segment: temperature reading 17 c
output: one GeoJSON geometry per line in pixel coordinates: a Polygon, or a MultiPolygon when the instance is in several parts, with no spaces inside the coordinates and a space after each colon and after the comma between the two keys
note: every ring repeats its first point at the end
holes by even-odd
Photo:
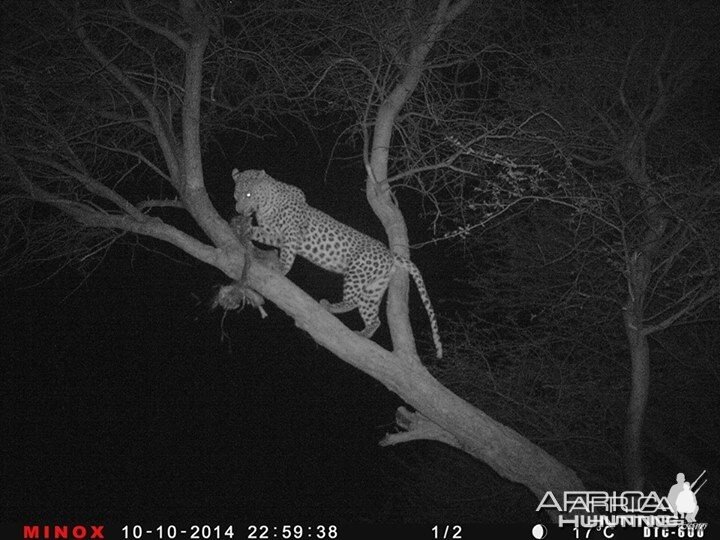
{"type": "Polygon", "coordinates": [[[451,525],[439,526],[437,525],[432,527],[433,537],[436,540],[447,540],[462,539],[462,526],[458,525],[451,525]]]}

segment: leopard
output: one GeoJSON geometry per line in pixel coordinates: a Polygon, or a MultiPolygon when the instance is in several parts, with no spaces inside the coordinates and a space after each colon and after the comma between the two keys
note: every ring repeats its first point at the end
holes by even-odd
{"type": "Polygon", "coordinates": [[[282,274],[288,273],[298,255],[323,269],[343,275],[343,294],[341,302],[331,303],[323,298],[319,303],[331,313],[345,313],[357,308],[365,326],[359,334],[370,339],[381,325],[379,317],[380,305],[393,274],[400,267],[408,271],[414,280],[429,319],[437,358],[441,359],[443,354],[436,317],[420,271],[409,259],[393,252],[381,242],[335,219],[324,212],[309,205],[301,188],[277,180],[262,170],[244,170],[232,169],[232,177],[235,183],[234,195],[237,213],[247,217],[254,217],[254,223],[248,229],[251,240],[279,249],[279,261],[282,274]]]}

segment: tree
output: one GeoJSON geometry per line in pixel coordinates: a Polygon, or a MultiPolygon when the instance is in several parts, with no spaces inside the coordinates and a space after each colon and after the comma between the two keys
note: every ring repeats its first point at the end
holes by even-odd
{"type": "MultiPolygon", "coordinates": [[[[603,190],[614,206],[609,212],[619,234],[611,252],[623,269],[627,292],[622,309],[631,360],[631,393],[627,413],[625,452],[626,478],[631,488],[640,489],[644,482],[642,462],[642,430],[649,390],[650,370],[649,336],[700,313],[705,305],[720,294],[716,238],[720,232],[717,201],[720,195],[710,158],[701,152],[689,159],[676,149],[693,128],[683,122],[690,118],[684,100],[700,89],[693,86],[693,79],[702,70],[708,34],[696,26],[698,19],[706,14],[704,10],[661,15],[657,10],[640,7],[616,14],[624,20],[634,22],[635,31],[627,32],[622,42],[614,32],[608,36],[619,48],[606,47],[617,60],[616,69],[609,73],[607,89],[616,95],[614,102],[601,89],[600,96],[584,93],[585,100],[591,104],[594,138],[587,137],[584,148],[575,150],[574,157],[585,166],[621,173],[622,187],[603,190]]],[[[703,137],[708,133],[701,130],[697,134],[703,137]]]]}
{"type": "MultiPolygon", "coordinates": [[[[444,137],[430,136],[443,114],[432,108],[448,106],[446,121],[452,120],[457,84],[449,82],[447,70],[457,65],[473,67],[476,53],[460,39],[444,39],[464,12],[482,20],[486,7],[463,0],[440,0],[437,5],[409,2],[394,7],[330,3],[296,9],[293,3],[260,4],[225,12],[209,3],[181,0],[176,8],[157,3],[141,7],[126,0],[116,4],[88,3],[76,9],[53,3],[54,13],[65,22],[61,27],[43,14],[40,4],[31,5],[39,25],[31,25],[17,11],[4,44],[10,62],[3,66],[2,110],[4,130],[0,148],[4,169],[6,250],[22,263],[45,259],[82,261],[105,250],[121,235],[129,233],[157,238],[216,268],[280,307],[320,345],[377,379],[418,411],[399,410],[397,418],[403,432],[387,435],[382,445],[427,438],[450,444],[482,460],[507,479],[526,485],[536,496],[583,488],[575,474],[515,431],[495,421],[441,385],[420,362],[407,316],[408,275],[396,274],[389,288],[388,319],[394,346],[392,353],[348,330],[306,294],[261,261],[247,261],[248,249],[209,201],[202,170],[203,144],[216,128],[244,129],[271,120],[279,113],[307,118],[307,104],[333,103],[338,112],[356,117],[367,175],[366,197],[386,229],[390,245],[402,255],[408,255],[407,228],[390,186],[425,171],[451,169],[460,150],[427,165],[410,166],[428,140],[433,149],[448,148],[444,137]],[[412,150],[395,158],[396,138],[412,150]],[[201,228],[209,243],[189,232],[192,222],[201,228]],[[309,29],[295,34],[284,32],[283,23],[309,29]],[[249,94],[239,101],[226,97],[239,92],[249,94]],[[182,212],[181,218],[162,211],[168,208],[182,212]],[[352,77],[335,68],[351,66],[352,77]],[[386,16],[389,12],[401,14],[399,22],[386,16]],[[290,44],[281,37],[294,36],[290,44]]],[[[462,24],[477,35],[477,28],[466,19],[462,24]]]]}
{"type": "MultiPolygon", "coordinates": [[[[631,489],[642,489],[644,478],[642,464],[642,431],[649,390],[650,370],[649,337],[679,324],[687,324],[704,315],[720,294],[716,237],[720,234],[715,136],[718,116],[706,114],[703,104],[711,103],[718,86],[703,75],[711,72],[717,44],[711,37],[715,11],[705,3],[681,8],[673,5],[616,2],[609,6],[587,6],[583,12],[546,10],[544,32],[527,37],[534,44],[524,60],[531,68],[526,77],[506,78],[501,95],[516,121],[497,141],[469,131],[457,139],[471,161],[467,166],[478,176],[502,170],[473,196],[456,199],[456,209],[484,209],[487,213],[462,226],[461,232],[471,230],[491,217],[516,210],[518,215],[536,216],[543,211],[529,207],[550,204],[565,208],[571,212],[555,211],[556,230],[546,229],[556,247],[565,246],[564,253],[551,253],[545,261],[567,260],[567,275],[557,274],[555,286],[546,287],[536,281],[522,303],[522,310],[534,317],[547,308],[591,303],[595,308],[580,319],[604,318],[605,306],[614,305],[616,319],[621,319],[631,363],[631,380],[624,444],[625,477],[631,489]],[[549,303],[542,295],[555,289],[549,303]]],[[[562,320],[551,314],[553,323],[563,327],[562,320]]]]}

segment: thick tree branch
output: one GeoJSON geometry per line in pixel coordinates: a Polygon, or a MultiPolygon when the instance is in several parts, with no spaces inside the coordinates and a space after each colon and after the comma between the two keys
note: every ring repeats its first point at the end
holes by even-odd
{"type": "MultiPolygon", "coordinates": [[[[366,192],[368,201],[385,228],[391,250],[409,258],[408,236],[405,222],[399,209],[391,198],[387,179],[390,144],[397,117],[400,111],[417,86],[424,69],[427,56],[443,30],[461,13],[469,6],[472,0],[459,0],[451,8],[449,0],[440,0],[432,21],[421,36],[414,43],[408,56],[408,65],[402,66],[403,76],[377,111],[373,132],[371,160],[365,167],[369,169],[366,184],[366,192]]],[[[388,319],[393,343],[396,351],[418,361],[418,357],[409,321],[408,308],[409,281],[406,272],[399,272],[394,275],[388,290],[388,319]]]]}

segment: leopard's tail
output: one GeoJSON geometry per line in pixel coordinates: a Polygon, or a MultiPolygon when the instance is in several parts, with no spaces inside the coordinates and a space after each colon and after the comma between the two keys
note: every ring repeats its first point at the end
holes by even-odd
{"type": "Polygon", "coordinates": [[[414,263],[408,259],[397,254],[393,254],[395,261],[409,272],[415,282],[422,301],[428,315],[430,323],[433,339],[435,345],[437,358],[441,360],[443,352],[436,317],[420,271],[414,263]]]}

